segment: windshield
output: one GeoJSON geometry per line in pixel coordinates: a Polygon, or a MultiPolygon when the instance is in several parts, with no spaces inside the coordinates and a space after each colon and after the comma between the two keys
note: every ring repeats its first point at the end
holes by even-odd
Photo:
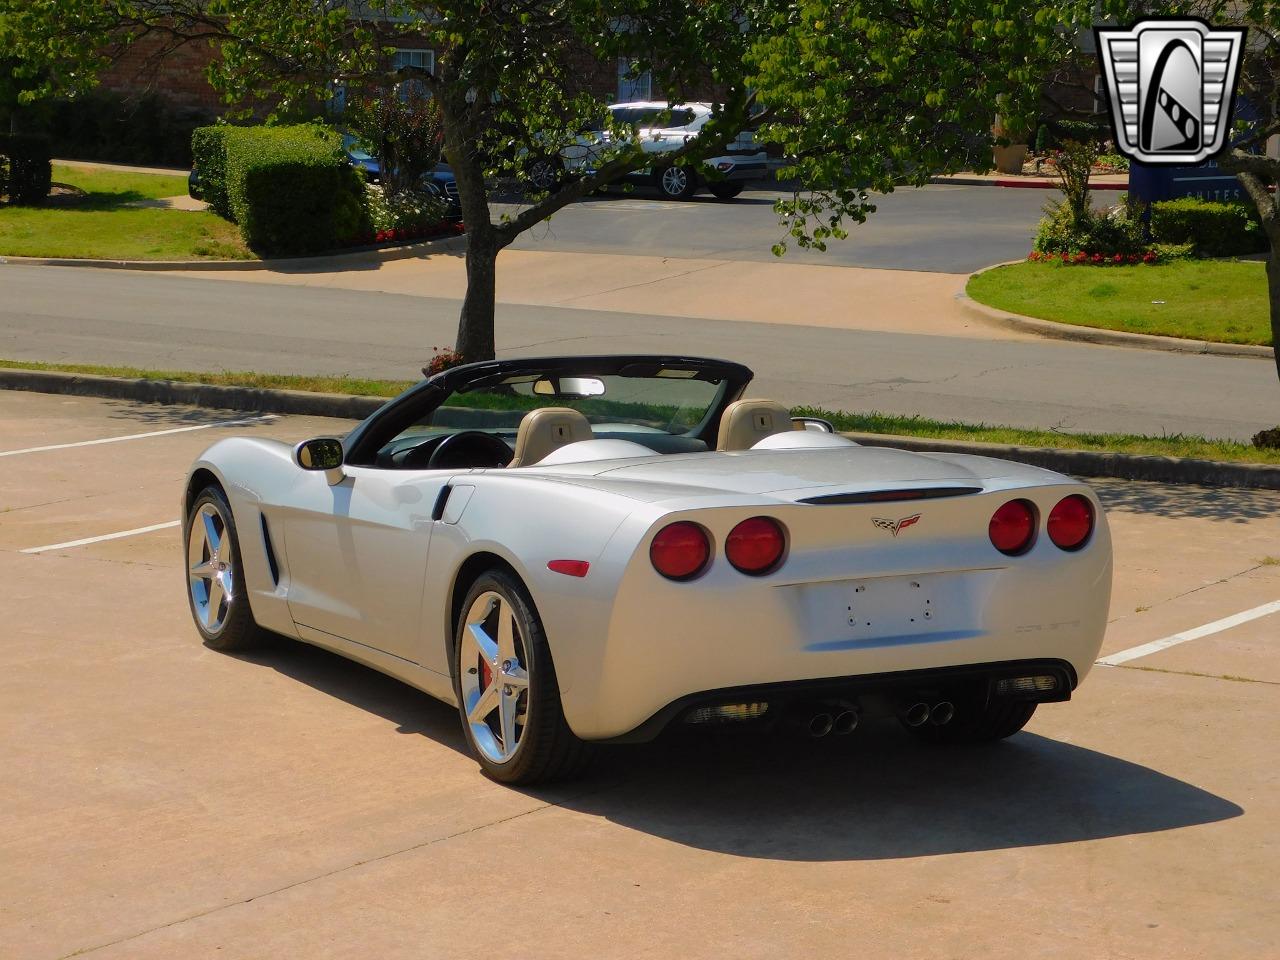
{"type": "Polygon", "coordinates": [[[579,411],[594,425],[608,425],[622,432],[659,432],[671,435],[686,434],[701,424],[719,398],[724,385],[722,380],[693,379],[686,370],[660,371],[658,376],[625,376],[617,374],[564,378],[527,374],[510,377],[505,382],[451,394],[425,424],[439,428],[500,431],[515,430],[526,412],[541,407],[568,407],[579,411]]]}

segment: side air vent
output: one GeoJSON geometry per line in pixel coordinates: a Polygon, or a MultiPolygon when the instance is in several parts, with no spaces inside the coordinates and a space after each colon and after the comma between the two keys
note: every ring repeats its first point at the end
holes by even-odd
{"type": "Polygon", "coordinates": [[[260,519],[264,548],[273,584],[279,586],[279,569],[269,530],[268,522],[265,514],[260,514],[260,519]]]}
{"type": "Polygon", "coordinates": [[[982,487],[937,487],[894,490],[884,490],[867,492],[830,494],[801,499],[799,503],[820,505],[874,503],[944,498],[974,494],[982,491],[982,487]]]}

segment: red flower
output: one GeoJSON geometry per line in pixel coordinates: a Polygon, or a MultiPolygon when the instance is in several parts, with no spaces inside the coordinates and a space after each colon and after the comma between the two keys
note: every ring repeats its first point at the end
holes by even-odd
{"type": "Polygon", "coordinates": [[[1139,255],[1135,253],[1128,254],[1128,261],[1130,264],[1134,264],[1138,263],[1141,259],[1139,255]]]}
{"type": "Polygon", "coordinates": [[[1035,261],[1039,260],[1039,254],[1036,250],[1029,253],[1027,260],[1035,261]]]}
{"type": "Polygon", "coordinates": [[[1124,254],[1116,253],[1113,257],[1113,262],[1118,264],[1123,262],[1124,258],[1124,254]]]}
{"type": "Polygon", "coordinates": [[[1079,263],[1085,262],[1088,258],[1087,252],[1083,251],[1078,251],[1075,257],[1076,262],[1079,263]]]}
{"type": "Polygon", "coordinates": [[[1142,258],[1143,262],[1149,264],[1154,263],[1157,259],[1157,254],[1153,251],[1147,251],[1142,258]]]}
{"type": "Polygon", "coordinates": [[[1092,255],[1091,259],[1093,263],[1097,264],[1102,262],[1102,255],[1096,252],[1092,255]]]}

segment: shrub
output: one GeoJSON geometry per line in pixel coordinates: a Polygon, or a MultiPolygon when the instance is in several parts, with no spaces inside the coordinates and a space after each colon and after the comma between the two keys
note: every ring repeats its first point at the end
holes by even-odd
{"type": "Polygon", "coordinates": [[[228,132],[235,128],[221,125],[196,128],[191,135],[191,150],[193,166],[198,171],[200,191],[204,199],[217,214],[228,220],[233,219],[227,192],[226,177],[226,141],[228,132]]]}
{"type": "Polygon", "coordinates": [[[158,94],[129,95],[98,89],[72,99],[56,101],[48,108],[48,127],[56,156],[78,159],[182,167],[191,163],[192,134],[195,128],[213,121],[214,115],[206,109],[175,106],[158,94]]]}
{"type": "Polygon", "coordinates": [[[1040,223],[1033,247],[1039,253],[1073,253],[1081,250],[1111,254],[1141,254],[1148,249],[1143,223],[1136,212],[1125,203],[1107,211],[1086,207],[1082,214],[1077,214],[1067,199],[1056,204],[1048,206],[1040,223]]]}
{"type": "Polygon", "coordinates": [[[1252,441],[1253,445],[1259,449],[1280,449],[1280,426],[1262,431],[1253,436],[1252,441]]]}
{"type": "Polygon", "coordinates": [[[1243,203],[1208,201],[1193,197],[1180,198],[1152,204],[1151,227],[1153,238],[1160,243],[1175,244],[1191,244],[1198,256],[1207,257],[1230,256],[1264,251],[1267,247],[1265,234],[1243,203]]]}
{"type": "Polygon", "coordinates": [[[44,203],[50,191],[52,175],[50,142],[48,136],[21,134],[0,135],[0,194],[6,194],[10,203],[16,205],[38,205],[44,203]]]}
{"type": "Polygon", "coordinates": [[[444,201],[427,192],[407,191],[388,196],[383,188],[369,183],[366,187],[366,206],[373,229],[378,232],[401,230],[415,231],[438,226],[448,220],[448,207],[444,201]]]}
{"type": "Polygon", "coordinates": [[[230,128],[224,136],[226,160],[226,190],[230,211],[247,245],[265,254],[304,253],[335,248],[368,231],[363,199],[363,181],[349,164],[338,132],[315,123],[294,126],[230,128]]]}

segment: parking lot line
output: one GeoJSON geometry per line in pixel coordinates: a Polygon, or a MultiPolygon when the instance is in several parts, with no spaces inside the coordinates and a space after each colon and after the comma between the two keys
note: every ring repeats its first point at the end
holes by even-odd
{"type": "Polygon", "coordinates": [[[60,549],[71,548],[143,534],[163,529],[173,528],[179,525],[179,520],[170,521],[113,533],[37,547],[26,548],[18,551],[25,554],[36,554],[60,549]]]}
{"type": "Polygon", "coordinates": [[[50,445],[40,446],[0,452],[0,457],[6,457],[41,452],[127,441],[223,427],[239,426],[270,421],[276,419],[275,415],[268,414],[255,417],[173,428],[145,433],[50,445]]]}
{"type": "Polygon", "coordinates": [[[1097,660],[1097,664],[1115,666],[1156,653],[1174,646],[1220,632],[1242,624],[1280,611],[1280,599],[1189,630],[1115,653],[1097,660]]]}

